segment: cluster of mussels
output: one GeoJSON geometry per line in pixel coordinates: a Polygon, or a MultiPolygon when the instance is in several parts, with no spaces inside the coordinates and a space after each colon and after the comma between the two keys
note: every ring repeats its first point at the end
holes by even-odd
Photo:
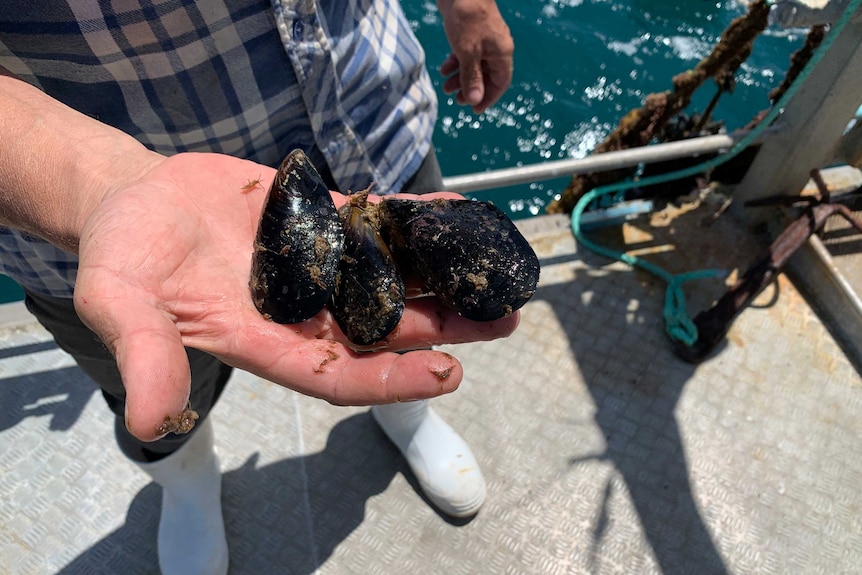
{"type": "Polygon", "coordinates": [[[378,203],[367,202],[367,192],[353,193],[339,211],[335,208],[328,188],[304,152],[294,149],[281,164],[266,199],[254,245],[251,286],[253,300],[260,313],[275,322],[289,324],[307,320],[327,305],[346,336],[356,345],[367,346],[384,339],[398,325],[405,306],[405,287],[401,270],[413,274],[447,306],[470,320],[489,321],[505,317],[525,304],[533,296],[539,279],[539,262],[533,250],[508,217],[491,204],[476,201],[439,199],[428,201],[385,198],[378,203]]]}

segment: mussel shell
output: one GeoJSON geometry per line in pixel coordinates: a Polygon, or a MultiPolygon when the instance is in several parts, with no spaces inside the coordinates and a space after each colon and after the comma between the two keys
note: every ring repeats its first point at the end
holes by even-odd
{"type": "Polygon", "coordinates": [[[342,226],[328,188],[306,155],[300,150],[294,150],[282,162],[269,191],[262,213],[254,245],[251,280],[252,298],[258,310],[265,316],[278,323],[297,323],[309,319],[321,310],[329,299],[334,288],[343,249],[343,235],[342,226]]]}
{"type": "Polygon", "coordinates": [[[339,326],[352,343],[362,346],[371,345],[380,341],[392,332],[400,320],[404,310],[405,292],[404,284],[390,251],[382,239],[373,216],[373,205],[366,203],[367,191],[353,196],[338,212],[343,223],[345,242],[340,271],[330,305],[330,309],[339,326]]]}
{"type": "Polygon", "coordinates": [[[380,222],[390,246],[397,251],[399,262],[406,260],[416,274],[441,301],[464,317],[475,321],[490,321],[507,316],[524,305],[535,292],[539,277],[539,262],[532,248],[510,219],[492,204],[467,200],[438,199],[430,201],[395,199],[384,199],[380,204],[380,222]]]}

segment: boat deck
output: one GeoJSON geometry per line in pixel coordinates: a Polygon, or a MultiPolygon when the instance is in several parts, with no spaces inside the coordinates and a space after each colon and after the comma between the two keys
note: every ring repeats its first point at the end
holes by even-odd
{"type": "MultiPolygon", "coordinates": [[[[442,347],[463,361],[466,376],[458,392],[434,400],[435,407],[470,443],[485,473],[489,495],[481,512],[470,521],[451,521],[435,512],[419,493],[409,469],[364,408],[341,408],[283,389],[244,372],[237,372],[213,415],[224,474],[223,500],[233,575],[286,574],[686,574],[857,573],[862,571],[862,461],[862,377],[812,308],[784,275],[736,320],[723,346],[698,366],[675,357],[661,321],[665,285],[650,276],[577,249],[565,218],[545,216],[519,223],[542,260],[542,280],[535,298],[524,307],[520,328],[507,340],[442,347]]],[[[155,573],[160,488],[124,460],[114,445],[109,412],[92,384],[16,303],[0,310],[0,543],[0,572],[17,575],[155,573]]],[[[603,241],[621,243],[679,271],[705,267],[744,268],[763,247],[723,217],[713,221],[703,212],[713,204],[600,233],[603,241]]],[[[726,288],[721,280],[702,280],[686,285],[691,310],[703,309],[726,288]]]]}

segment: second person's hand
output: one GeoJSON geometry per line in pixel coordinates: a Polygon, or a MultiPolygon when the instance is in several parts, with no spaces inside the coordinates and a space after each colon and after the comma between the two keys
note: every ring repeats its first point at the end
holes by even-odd
{"type": "Polygon", "coordinates": [[[442,89],[448,94],[456,93],[456,102],[462,105],[470,105],[475,113],[481,113],[496,102],[508,88],[512,80],[514,43],[509,30],[494,0],[438,0],[446,34],[452,52],[440,67],[441,74],[447,77],[442,89]]]}

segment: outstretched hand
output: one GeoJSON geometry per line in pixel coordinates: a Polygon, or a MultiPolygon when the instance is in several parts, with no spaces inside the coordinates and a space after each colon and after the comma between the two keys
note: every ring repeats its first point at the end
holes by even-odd
{"type": "Polygon", "coordinates": [[[502,17],[494,0],[438,0],[446,34],[452,52],[440,67],[441,74],[448,77],[442,86],[446,94],[456,93],[456,102],[462,105],[470,105],[475,113],[481,113],[496,102],[508,88],[512,80],[514,43],[508,27],[502,17]]]}
{"type": "MultiPolygon", "coordinates": [[[[189,397],[190,375],[184,345],[209,352],[226,363],[302,393],[338,404],[362,405],[426,398],[453,391],[463,378],[458,360],[444,353],[426,350],[399,354],[392,351],[415,349],[437,344],[487,340],[508,336],[518,324],[518,314],[488,324],[465,320],[430,297],[410,301],[386,352],[360,353],[353,350],[326,309],[304,323],[282,326],[264,319],[253,305],[249,287],[252,247],[264,199],[275,170],[224,155],[187,153],[164,159],[135,183],[109,192],[87,220],[80,237],[78,278],[75,293],[75,306],[83,321],[99,335],[116,357],[127,394],[127,425],[132,434],[143,440],[154,440],[165,417],[184,411],[189,397]]],[[[333,193],[338,206],[345,198],[333,193]]]]}

